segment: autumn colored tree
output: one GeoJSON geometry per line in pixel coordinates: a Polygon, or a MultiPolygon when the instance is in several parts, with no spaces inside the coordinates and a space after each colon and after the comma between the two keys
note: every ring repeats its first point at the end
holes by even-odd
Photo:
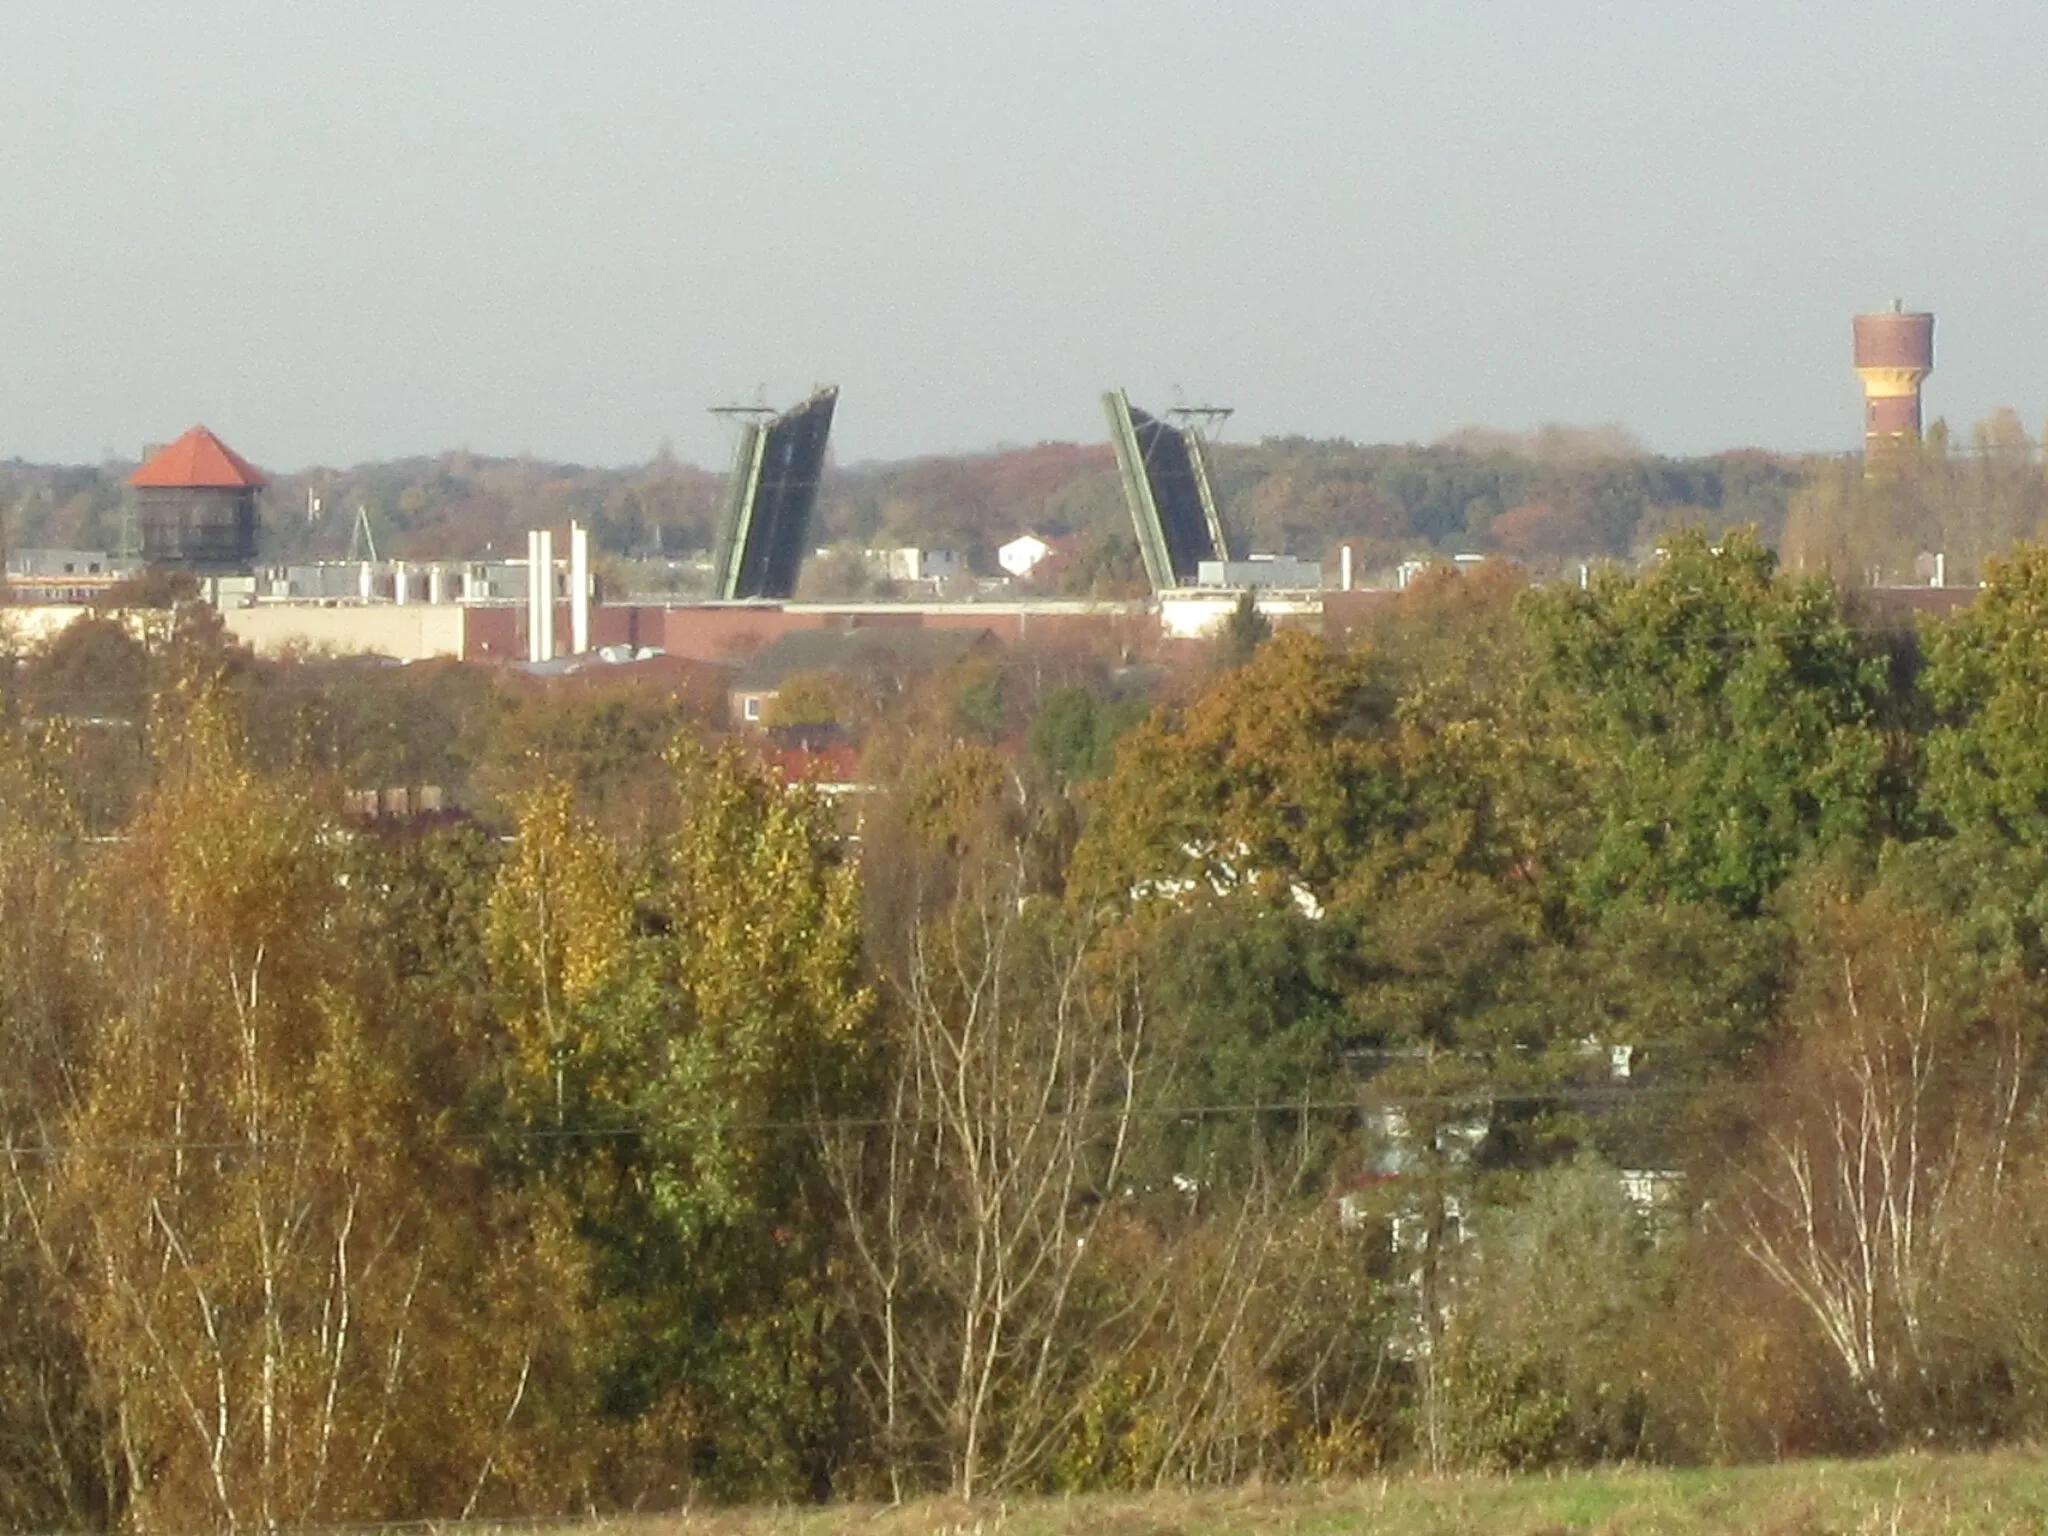
{"type": "Polygon", "coordinates": [[[512,1100],[535,1107],[559,1129],[585,1110],[603,1070],[597,1060],[608,1044],[581,1014],[595,992],[625,970],[634,933],[630,886],[614,850],[591,824],[576,814],[572,786],[559,778],[540,785],[518,805],[516,852],[500,869],[490,900],[489,947],[501,990],[500,1019],[510,1045],[505,1066],[512,1100]]]}
{"type": "Polygon", "coordinates": [[[594,1303],[610,1309],[631,1338],[606,1365],[615,1414],[671,1418],[679,1426],[672,1470],[732,1492],[829,1492],[844,1430],[820,1330],[830,1329],[820,1282],[827,1235],[812,1126],[847,1107],[870,999],[861,978],[858,892],[825,806],[807,789],[785,789],[731,750],[715,753],[684,737],[669,756],[685,820],[672,842],[646,867],[629,868],[574,810],[566,787],[548,786],[523,806],[518,851],[493,894],[492,946],[506,1010],[513,1124],[568,1133],[535,1160],[536,1171],[570,1200],[597,1265],[594,1303]]]}
{"type": "Polygon", "coordinates": [[[406,1051],[364,1007],[334,840],[302,792],[249,770],[219,695],[201,695],[166,746],[163,783],[95,885],[95,1024],[67,1137],[82,1154],[67,1160],[49,1215],[85,1249],[71,1288],[129,1522],[143,1528],[264,1526],[428,1508],[460,1513],[483,1495],[548,1336],[545,1271],[495,1268],[488,1222],[460,1202],[461,1177],[420,1134],[433,1109],[409,1095],[406,1051]],[[535,1317],[513,1324],[523,1294],[535,1317]]]}
{"type": "Polygon", "coordinates": [[[1893,444],[1860,460],[1820,460],[1811,465],[1790,504],[1782,547],[1788,567],[1807,572],[1826,572],[1847,586],[1931,583],[1939,556],[1943,579],[1952,586],[1974,582],[2017,543],[2040,537],[2048,510],[2048,489],[2033,440],[2011,410],[2002,408],[1970,428],[1966,440],[1938,421],[1920,442],[1893,444]]]}
{"type": "Polygon", "coordinates": [[[1115,769],[1092,800],[1092,820],[1074,859],[1075,884],[1093,900],[1172,892],[1189,882],[1216,888],[1298,883],[1312,899],[1325,902],[1352,873],[1373,836],[1401,813],[1404,789],[1388,738],[1396,701],[1360,656],[1340,652],[1304,631],[1287,629],[1181,707],[1160,709],[1118,743],[1115,769]]]}
{"type": "Polygon", "coordinates": [[[769,727],[821,727],[848,724],[853,702],[843,681],[822,671],[800,671],[786,678],[763,710],[762,724],[769,727]]]}
{"type": "Polygon", "coordinates": [[[238,689],[252,762],[270,771],[308,771],[352,792],[437,787],[449,806],[466,801],[476,758],[489,737],[499,703],[499,681],[482,669],[448,660],[397,668],[365,657],[257,662],[239,680],[238,689]]]}
{"type": "Polygon", "coordinates": [[[65,792],[66,742],[16,728],[0,734],[0,1159],[0,1404],[0,1524],[21,1528],[99,1528],[113,1520],[120,1492],[103,1456],[105,1425],[93,1395],[79,1319],[69,1303],[83,1257],[53,1217],[65,1170],[56,1155],[82,1086],[79,1067],[91,1028],[82,827],[71,796],[65,792]]]}
{"type": "MultiPolygon", "coordinates": [[[[1760,536],[1671,532],[1694,511],[1781,500],[1792,471],[1777,460],[1654,461],[1555,436],[1405,451],[1277,442],[1218,455],[1217,484],[1284,529],[1355,514],[1415,540],[1467,541],[1513,507],[1556,506],[1606,548],[1655,537],[1655,559],[1551,588],[1502,560],[1426,571],[1402,593],[1330,612],[1349,634],[1277,633],[1135,696],[1153,670],[1062,647],[1017,650],[871,691],[856,791],[830,800],[696,734],[692,677],[557,685],[469,670],[255,662],[173,607],[139,629],[89,622],[15,670],[0,719],[0,1523],[141,1531],[606,1511],[710,1500],[1133,1488],[1354,1473],[1401,1462],[1537,1467],[1610,1457],[1691,1460],[2030,1436],[2048,1424],[2048,1309],[2037,1282],[2048,1171],[2036,1022],[2048,969],[2048,760],[2040,756],[2048,559],[2024,547],[1923,644],[1860,631],[1833,590],[1776,564],[1760,536]],[[466,819],[340,816],[342,789],[467,775],[466,819]],[[128,720],[123,776],[78,749],[128,720]]],[[[650,525],[605,476],[450,458],[377,504],[421,530],[538,500],[650,525]]],[[[1121,526],[1107,465],[1055,452],[952,474],[860,480],[874,531],[959,488],[974,526],[1102,481],[1121,526]]],[[[1994,424],[1969,455],[1929,443],[1928,510],[1996,502],[2022,522],[2039,471],[2014,423],[1994,424]]],[[[1891,491],[1857,466],[1840,484],[1867,512],[1891,491]]]]}
{"type": "Polygon", "coordinates": [[[462,722],[468,729],[462,754],[473,765],[473,800],[487,815],[515,817],[522,797],[554,781],[571,786],[580,812],[594,817],[609,835],[637,843],[660,838],[674,827],[674,782],[663,766],[663,754],[679,731],[698,722],[698,706],[666,688],[608,687],[581,679],[564,679],[559,685],[522,686],[501,679],[483,709],[463,711],[462,722]]]}

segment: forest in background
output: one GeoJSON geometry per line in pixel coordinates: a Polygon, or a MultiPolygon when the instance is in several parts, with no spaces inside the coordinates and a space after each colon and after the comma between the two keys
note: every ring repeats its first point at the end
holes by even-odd
{"type": "Polygon", "coordinates": [[[7,675],[0,713],[0,1521],[158,1531],[677,1506],[687,1501],[1001,1494],[1315,1478],[1384,1469],[1713,1461],[2031,1439],[2048,1426],[2048,1071],[2047,550],[2022,547],[1967,609],[1914,633],[1863,627],[1832,584],[1784,569],[1757,539],[1679,534],[1649,568],[1542,587],[1504,562],[1422,579],[1350,643],[1235,621],[1205,659],[1134,697],[1110,658],[986,652],[870,701],[856,798],[782,786],[700,701],[657,686],[548,687],[496,669],[255,662],[196,604],[78,625],[7,675]],[[432,781],[466,814],[366,819],[360,787],[432,781]]]}
{"type": "MultiPolygon", "coordinates": [[[[1948,582],[1975,582],[1987,556],[2044,532],[2048,493],[2039,446],[2012,412],[2001,412],[1961,433],[1937,422],[1924,444],[1891,451],[1871,476],[1860,457],[1790,456],[1745,450],[1689,459],[1648,454],[1622,430],[1548,427],[1526,435],[1470,428],[1430,445],[1377,445],[1292,438],[1214,445],[1212,472],[1226,523],[1243,549],[1329,560],[1348,543],[1362,571],[1383,575],[1403,561],[1457,554],[1501,554],[1541,573],[1574,571],[1580,561],[1641,561],[1678,528],[1750,528],[1798,568],[1829,572],[1848,584],[1927,584],[1940,552],[1948,582]]],[[[521,554],[525,529],[577,520],[592,529],[612,590],[700,595],[709,577],[692,565],[714,545],[725,477],[662,455],[643,467],[606,470],[460,453],[277,477],[266,501],[263,559],[344,558],[352,551],[358,507],[387,559],[521,554]]],[[[835,554],[808,562],[802,595],[827,600],[891,592],[857,556],[861,548],[911,546],[959,551],[976,571],[994,575],[996,548],[1031,529],[1070,532],[1078,549],[1050,585],[1058,595],[1130,596],[1143,592],[1142,574],[1108,445],[1044,444],[980,454],[827,468],[815,541],[835,554]]],[[[132,466],[42,467],[0,462],[0,501],[9,545],[116,549],[123,539],[123,478],[132,466]]]]}
{"type": "MultiPolygon", "coordinates": [[[[1674,460],[1646,454],[1620,431],[1553,428],[1525,437],[1472,430],[1433,446],[1370,446],[1303,439],[1217,444],[1213,460],[1218,495],[1237,540],[1252,550],[1322,557],[1349,540],[1366,568],[1437,553],[1497,551],[1542,563],[1568,557],[1629,557],[1671,525],[1754,526],[1775,543],[1802,463],[1756,452],[1674,460]]],[[[612,470],[458,454],[277,477],[266,499],[264,559],[348,556],[360,506],[384,556],[435,558],[521,552],[526,528],[578,520],[591,527],[600,550],[641,561],[700,554],[713,546],[724,475],[660,457],[643,467],[612,470]],[[307,519],[308,493],[322,502],[318,519],[307,519]]],[[[995,573],[995,548],[1029,529],[1069,529],[1086,549],[1065,580],[1078,590],[1124,588],[1142,580],[1110,450],[1106,445],[1045,444],[978,455],[829,467],[821,493],[817,543],[849,549],[905,545],[958,550],[979,571],[995,573]]],[[[122,482],[131,465],[56,468],[0,463],[0,497],[11,545],[116,548],[122,539],[122,482]]],[[[814,561],[809,584],[830,595],[853,595],[865,579],[858,566],[814,561]]]]}

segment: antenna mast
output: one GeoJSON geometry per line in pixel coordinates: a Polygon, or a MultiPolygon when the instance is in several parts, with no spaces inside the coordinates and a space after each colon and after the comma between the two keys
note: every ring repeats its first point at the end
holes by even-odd
{"type": "Polygon", "coordinates": [[[360,560],[366,547],[368,561],[377,563],[379,558],[365,504],[359,502],[352,532],[348,560],[353,561],[360,560]]]}
{"type": "Polygon", "coordinates": [[[1177,405],[1166,412],[1167,417],[1183,427],[1196,431],[1206,440],[1213,441],[1221,432],[1228,419],[1234,414],[1234,408],[1227,406],[1198,404],[1194,405],[1177,405]]]}

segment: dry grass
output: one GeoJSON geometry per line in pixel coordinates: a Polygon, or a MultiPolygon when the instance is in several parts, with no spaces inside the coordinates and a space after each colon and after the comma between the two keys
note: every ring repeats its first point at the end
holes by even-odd
{"type": "Polygon", "coordinates": [[[1207,1492],[1021,1501],[970,1506],[939,1500],[898,1507],[838,1506],[824,1509],[726,1510],[603,1522],[595,1528],[627,1536],[960,1536],[1280,1536],[1564,1536],[1650,1533],[1654,1536],[1957,1536],[2048,1532],[2048,1453],[2010,1451],[1986,1455],[1907,1456],[1855,1462],[1798,1462],[1747,1468],[1680,1471],[1629,1469],[1530,1478],[1391,1478],[1356,1484],[1294,1485],[1207,1492]]]}

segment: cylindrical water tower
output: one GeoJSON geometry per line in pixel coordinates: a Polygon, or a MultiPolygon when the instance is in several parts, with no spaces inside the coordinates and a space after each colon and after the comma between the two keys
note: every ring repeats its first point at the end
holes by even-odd
{"type": "Polygon", "coordinates": [[[1865,392],[1865,451],[1908,440],[1918,441],[1922,428],[1920,392],[1922,382],[1933,369],[1933,314],[1907,311],[1896,300],[1891,312],[1856,315],[1853,320],[1855,368],[1865,392]]]}

